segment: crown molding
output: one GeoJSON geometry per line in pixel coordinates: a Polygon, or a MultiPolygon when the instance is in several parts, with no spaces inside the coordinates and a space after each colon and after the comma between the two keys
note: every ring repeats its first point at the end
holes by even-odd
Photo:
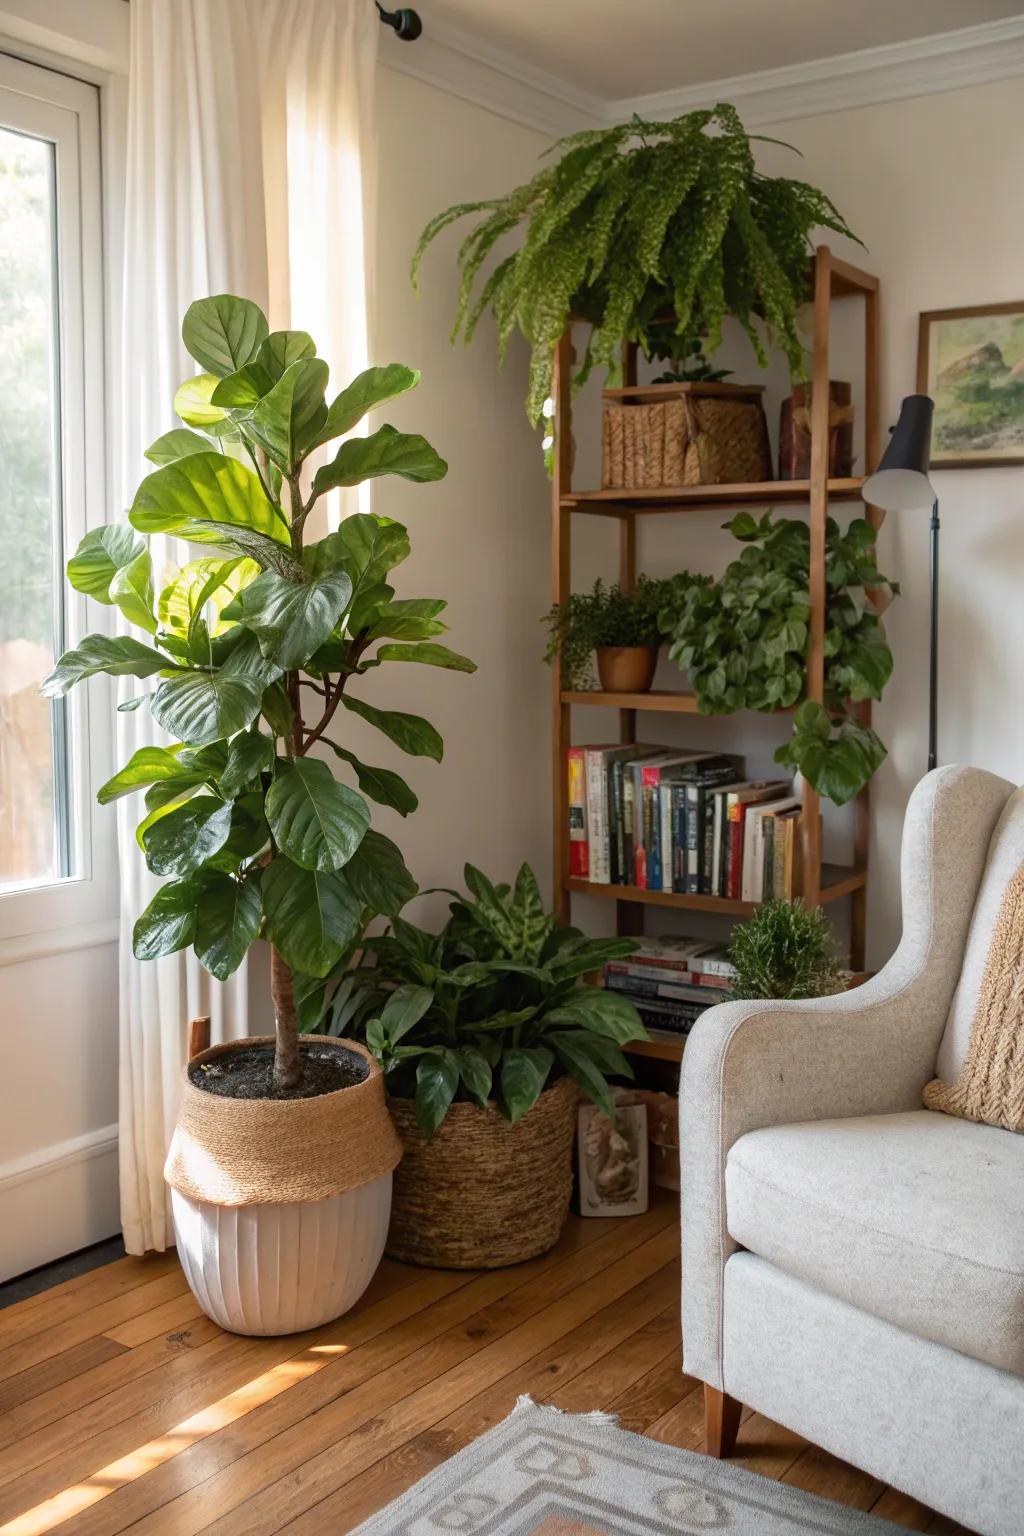
{"type": "Polygon", "coordinates": [[[988,83],[1024,73],[1024,15],[913,40],[615,102],[613,118],[620,121],[634,113],[653,119],[667,118],[724,100],[736,106],[747,126],[757,126],[988,83]]]}
{"type": "Polygon", "coordinates": [[[658,120],[726,100],[738,107],[746,125],[751,127],[982,84],[1024,74],[1024,14],[928,37],[633,98],[607,99],[582,91],[551,73],[533,68],[505,51],[483,43],[459,29],[433,24],[415,44],[403,43],[389,33],[380,50],[380,63],[552,138],[583,128],[615,123],[634,114],[658,120]]]}
{"type": "Polygon", "coordinates": [[[551,138],[604,124],[607,104],[554,75],[531,66],[500,49],[487,45],[460,29],[431,21],[420,38],[413,43],[402,42],[390,32],[380,41],[379,63],[551,138]]]}

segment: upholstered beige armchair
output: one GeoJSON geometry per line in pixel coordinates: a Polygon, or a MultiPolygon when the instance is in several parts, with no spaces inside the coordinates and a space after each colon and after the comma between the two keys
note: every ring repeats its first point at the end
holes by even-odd
{"type": "Polygon", "coordinates": [[[893,958],[873,980],[847,994],[800,1003],[727,1002],[706,1012],[687,1041],[681,1097],[684,1367],[705,1385],[709,1450],[729,1455],[744,1403],[987,1536],[1020,1536],[1024,1529],[1024,1135],[923,1109],[922,1089],[934,1077],[955,1081],[966,1051],[995,924],[1008,882],[1024,862],[1024,792],[980,769],[949,767],[930,773],[915,790],[907,810],[902,851],[903,938],[893,958]]]}

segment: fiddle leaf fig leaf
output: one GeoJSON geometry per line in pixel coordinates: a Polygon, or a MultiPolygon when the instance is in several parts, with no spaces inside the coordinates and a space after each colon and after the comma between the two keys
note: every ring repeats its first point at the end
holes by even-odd
{"type": "Polygon", "coordinates": [[[132,561],[118,570],[110,583],[109,596],[128,621],[155,635],[158,626],[153,613],[154,595],[152,562],[149,549],[144,546],[132,561]]]}
{"type": "Polygon", "coordinates": [[[327,363],[318,358],[303,358],[291,364],[267,393],[260,398],[250,413],[239,421],[242,432],[264,450],[283,472],[291,473],[308,449],[326,415],[324,397],[329,371],[327,363]]]}
{"type": "Polygon", "coordinates": [[[275,748],[273,739],[254,729],[234,736],[229,745],[227,760],[218,780],[220,792],[230,800],[241,793],[245,786],[273,767],[275,760],[275,748]]]}
{"type": "Polygon", "coordinates": [[[351,752],[324,738],[327,744],[337,756],[350,764],[355,771],[360,790],[375,802],[395,809],[404,817],[417,808],[418,798],[401,777],[392,770],[365,765],[351,752]]]}
{"type": "Polygon", "coordinates": [[[252,360],[270,331],[267,321],[259,306],[250,300],[227,294],[222,294],[194,301],[187,310],[182,325],[182,339],[188,352],[204,369],[221,378],[239,369],[252,360]]]}
{"type": "Polygon", "coordinates": [[[361,930],[362,910],[349,891],[341,875],[304,869],[282,855],[272,859],[264,871],[261,884],[267,935],[292,969],[313,977],[325,977],[361,930]]]}
{"type": "Polygon", "coordinates": [[[313,446],[317,446],[334,438],[345,435],[370,411],[417,386],[421,377],[420,372],[398,363],[384,366],[372,367],[364,371],[331,402],[326,418],[318,432],[313,446]]]}
{"type": "Polygon", "coordinates": [[[204,874],[196,911],[195,949],[200,962],[217,980],[224,981],[237,970],[258,933],[262,917],[262,907],[259,883],[253,876],[240,881],[227,874],[210,871],[204,874]]]}
{"type": "Polygon", "coordinates": [[[285,670],[300,667],[330,635],[348,604],[352,591],[351,579],[339,569],[307,582],[292,582],[271,571],[264,572],[250,585],[241,591],[237,600],[225,612],[228,617],[237,616],[258,638],[265,655],[270,656],[285,670]]]}
{"type": "Polygon", "coordinates": [[[195,872],[225,844],[231,828],[232,805],[213,795],[196,795],[184,805],[157,820],[144,834],[143,844],[151,871],[156,874],[183,877],[195,872]]]}
{"type": "Polygon", "coordinates": [[[443,742],[437,731],[422,717],[398,711],[380,710],[345,693],[341,700],[348,710],[358,715],[386,735],[403,751],[410,755],[429,757],[440,763],[443,756],[443,742]]]}
{"type": "Polygon", "coordinates": [[[162,747],[146,746],[136,750],[129,762],[117,773],[99,788],[97,795],[97,802],[104,805],[136,790],[165,780],[174,779],[182,774],[181,764],[177,753],[162,747]]]}
{"type": "Polygon", "coordinates": [[[153,717],[173,736],[192,745],[198,746],[224,739],[249,726],[260,712],[262,689],[259,680],[197,671],[179,673],[163,681],[154,694],[152,704],[153,717]]]}
{"type": "Polygon", "coordinates": [[[110,592],[111,584],[118,573],[147,551],[145,541],[129,526],[123,524],[106,526],[91,530],[81,540],[75,553],[67,563],[67,574],[72,587],[102,603],[110,605],[115,601],[110,592]]]}
{"type": "Polygon", "coordinates": [[[291,762],[280,760],[277,775],[266,797],[266,816],[278,847],[296,864],[304,868],[326,872],[339,870],[350,861],[367,833],[370,817],[366,803],[358,793],[336,781],[326,763],[315,758],[298,758],[291,762]]]}
{"type": "Polygon", "coordinates": [[[204,432],[218,436],[233,434],[236,430],[225,409],[212,403],[212,396],[218,384],[217,375],[210,373],[202,373],[182,383],[175,393],[173,407],[175,412],[188,427],[198,427],[204,432]]]}
{"type": "Polygon", "coordinates": [[[469,673],[477,671],[476,663],[441,644],[422,642],[418,643],[389,643],[381,646],[376,654],[379,661],[402,661],[419,663],[469,673]]]}
{"type": "Polygon", "coordinates": [[[201,888],[199,878],[191,878],[169,882],[162,886],[134,925],[133,934],[133,954],[137,960],[150,960],[176,952],[192,944],[196,930],[196,917],[201,888]]]}
{"type": "Polygon", "coordinates": [[[144,456],[159,467],[196,453],[210,451],[210,441],[200,434],[183,428],[177,428],[165,433],[146,449],[144,456]]]}
{"type": "Polygon", "coordinates": [[[341,447],[333,460],[318,470],[314,478],[314,490],[319,494],[337,487],[353,486],[385,474],[395,474],[418,483],[439,480],[447,474],[448,465],[421,435],[401,433],[389,425],[385,425],[369,437],[348,439],[341,447]]]}
{"type": "Polygon", "coordinates": [[[141,482],[128,517],[132,525],[142,533],[171,532],[197,542],[220,542],[219,525],[251,530],[279,543],[289,543],[289,531],[265,496],[257,474],[237,460],[214,450],[191,455],[154,471],[141,482]]]}
{"type": "Polygon", "coordinates": [[[130,637],[93,634],[85,637],[78,646],[65,652],[55,668],[39,687],[44,697],[62,697],[79,681],[99,673],[147,677],[172,667],[170,660],[152,648],[130,637]]]}
{"type": "Polygon", "coordinates": [[[406,867],[400,850],[394,842],[371,829],[366,832],[358,847],[345,866],[345,876],[350,888],[363,905],[390,916],[397,914],[418,893],[418,886],[406,867]]]}

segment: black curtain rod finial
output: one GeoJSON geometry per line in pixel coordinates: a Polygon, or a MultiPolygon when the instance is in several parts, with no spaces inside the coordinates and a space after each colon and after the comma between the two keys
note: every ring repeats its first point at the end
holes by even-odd
{"type": "Polygon", "coordinates": [[[400,40],[407,41],[415,41],[422,33],[422,21],[417,12],[409,8],[402,8],[392,12],[384,9],[379,0],[375,0],[381,22],[393,29],[400,40]]]}

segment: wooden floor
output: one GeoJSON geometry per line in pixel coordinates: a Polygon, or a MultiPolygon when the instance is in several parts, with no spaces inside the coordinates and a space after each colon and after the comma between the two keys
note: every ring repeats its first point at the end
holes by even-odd
{"type": "MultiPolygon", "coordinates": [[[[0,1311],[0,1533],[21,1536],[57,1530],[64,1536],[111,1536],[118,1532],[230,1536],[341,1535],[509,1412],[522,1392],[569,1410],[613,1409],[626,1427],[695,1451],[702,1447],[702,1393],[679,1369],[678,1234],[675,1205],[666,1200],[645,1216],[621,1221],[571,1221],[557,1248],[540,1259],[502,1272],[460,1273],[419,1270],[385,1262],[359,1306],[339,1321],[308,1335],[256,1341],[223,1333],[199,1312],[173,1255],[117,1262],[0,1311]]],[[[951,1534],[962,1529],[753,1413],[740,1428],[739,1464],[920,1531],[951,1534]]]]}

